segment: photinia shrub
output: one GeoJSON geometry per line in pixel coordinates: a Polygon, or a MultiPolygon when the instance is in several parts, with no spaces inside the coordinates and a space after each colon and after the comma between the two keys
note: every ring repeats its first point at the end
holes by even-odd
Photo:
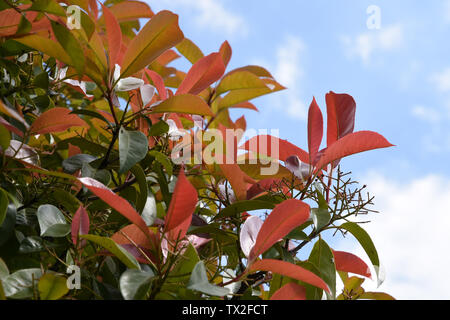
{"type": "Polygon", "coordinates": [[[257,66],[247,66],[232,70],[226,69],[233,53],[226,40],[216,52],[206,55],[180,31],[177,15],[169,11],[154,13],[146,3],[138,1],[41,0],[36,1],[5,1],[0,4],[0,162],[0,299],[358,299],[393,299],[389,294],[365,291],[362,286],[365,278],[382,279],[378,254],[370,237],[354,217],[368,212],[373,198],[363,196],[361,187],[339,168],[340,159],[353,154],[392,146],[383,136],[371,131],[354,132],[356,104],[351,95],[329,92],[326,96],[326,132],[321,109],[314,98],[309,109],[307,131],[307,151],[273,134],[248,135],[245,118],[230,119],[229,108],[257,109],[249,100],[284,89],[265,68],[257,66]],[[348,234],[357,239],[367,254],[376,274],[372,274],[365,261],[351,253],[332,250],[326,232],[348,234]],[[186,58],[193,66],[185,72],[171,66],[171,61],[186,58]],[[327,147],[321,148],[325,133],[327,147]]]}

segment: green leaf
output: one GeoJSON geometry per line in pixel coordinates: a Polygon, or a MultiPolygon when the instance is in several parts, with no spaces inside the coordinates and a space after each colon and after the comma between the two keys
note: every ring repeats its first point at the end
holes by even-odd
{"type": "Polygon", "coordinates": [[[66,27],[61,24],[51,21],[52,29],[56,37],[56,38],[70,58],[71,60],[71,65],[73,65],[77,71],[79,75],[82,75],[84,71],[85,59],[84,53],[82,48],[77,40],[73,34],[66,27]]]}
{"type": "Polygon", "coordinates": [[[312,263],[317,267],[321,274],[321,278],[326,282],[330,289],[331,293],[331,298],[334,299],[336,298],[336,270],[333,253],[325,241],[320,238],[315,244],[313,248],[309,257],[308,261],[312,263]]]}
{"type": "Polygon", "coordinates": [[[0,259],[0,280],[4,279],[6,277],[10,274],[7,266],[1,257],[0,259]]]}
{"type": "Polygon", "coordinates": [[[379,286],[383,279],[380,279],[380,263],[377,251],[373,242],[371,238],[367,232],[357,224],[352,222],[346,222],[340,226],[340,228],[346,230],[352,234],[356,238],[363,248],[367,254],[375,269],[378,278],[379,286]]]}
{"type": "Polygon", "coordinates": [[[67,235],[70,231],[70,225],[66,221],[64,216],[58,208],[49,204],[39,206],[36,214],[37,216],[41,232],[40,235],[42,236],[57,237],[63,237],[67,235]]]}
{"type": "Polygon", "coordinates": [[[137,163],[143,159],[144,159],[148,151],[148,141],[146,136],[142,132],[138,131],[128,131],[121,127],[119,134],[119,152],[120,168],[119,173],[125,173],[137,163]]]}
{"type": "Polygon", "coordinates": [[[134,269],[141,269],[139,264],[135,258],[127,251],[122,247],[114,242],[112,239],[104,237],[93,235],[81,235],[80,238],[83,238],[98,244],[103,247],[109,251],[113,254],[129,268],[134,269]]]}
{"type": "Polygon", "coordinates": [[[43,275],[40,279],[38,284],[38,288],[41,300],[57,300],[59,299],[69,292],[66,282],[66,278],[52,274],[47,274],[43,275]]]}
{"type": "Polygon", "coordinates": [[[18,28],[16,32],[17,35],[28,34],[31,29],[32,25],[29,20],[23,14],[20,20],[18,28]]]}
{"type": "Polygon", "coordinates": [[[165,169],[169,177],[172,176],[173,172],[173,169],[172,164],[169,158],[164,154],[160,152],[153,150],[149,152],[149,155],[155,158],[165,169]]]}
{"type": "Polygon", "coordinates": [[[187,283],[193,270],[197,264],[200,260],[200,259],[196,250],[190,242],[184,252],[179,259],[177,263],[173,269],[170,273],[168,277],[168,282],[177,282],[187,283]]]}
{"type": "Polygon", "coordinates": [[[56,189],[52,189],[51,194],[52,198],[57,202],[63,206],[68,211],[74,214],[77,210],[81,204],[81,203],[74,195],[69,192],[62,189],[58,189],[54,188],[56,189]]]}
{"type": "Polygon", "coordinates": [[[2,150],[6,150],[9,146],[10,145],[11,135],[9,131],[2,125],[0,125],[0,148],[1,146],[2,150]]]}
{"type": "Polygon", "coordinates": [[[40,73],[34,78],[33,83],[33,85],[39,88],[41,88],[45,90],[47,90],[49,85],[49,80],[47,72],[44,72],[46,71],[40,73]]]}
{"type": "Polygon", "coordinates": [[[218,296],[222,297],[230,293],[229,289],[217,286],[210,284],[207,276],[205,266],[203,261],[199,261],[195,266],[192,272],[187,288],[193,290],[199,291],[206,294],[213,296],[218,296]]]}
{"type": "Polygon", "coordinates": [[[142,168],[139,164],[135,164],[130,170],[136,179],[139,186],[139,194],[136,203],[136,209],[139,213],[143,213],[144,207],[145,207],[148,200],[148,189],[147,182],[144,170],[142,168]]]}
{"type": "Polygon", "coordinates": [[[37,11],[44,12],[64,17],[66,16],[66,12],[65,11],[56,1],[52,0],[35,0],[30,8],[27,9],[30,11],[37,11]]]}
{"type": "Polygon", "coordinates": [[[125,300],[141,300],[145,299],[148,291],[150,287],[152,281],[155,275],[152,271],[147,271],[132,269],[128,269],[121,275],[120,280],[120,290],[125,300]]]}
{"type": "Polygon", "coordinates": [[[89,163],[85,162],[82,166],[81,171],[81,176],[84,177],[89,177],[94,179],[102,183],[106,186],[108,186],[111,180],[111,176],[108,170],[104,169],[100,169],[100,170],[96,169],[89,164],[89,163]]]}
{"type": "Polygon", "coordinates": [[[161,121],[158,122],[151,126],[149,133],[150,136],[160,136],[168,132],[169,130],[169,126],[166,122],[161,120],[161,121]]]}
{"type": "Polygon", "coordinates": [[[63,160],[62,164],[63,168],[66,172],[71,173],[71,174],[78,170],[82,168],[84,163],[88,163],[95,160],[96,158],[97,157],[87,154],[77,154],[75,155],[64,160],[63,160]]]}
{"type": "Polygon", "coordinates": [[[184,38],[176,47],[179,53],[180,53],[188,60],[193,64],[194,64],[199,60],[204,57],[204,55],[199,47],[190,40],[186,38],[184,38]]]}
{"type": "Polygon", "coordinates": [[[221,219],[227,217],[237,217],[238,214],[244,212],[257,210],[264,209],[273,209],[275,206],[275,204],[266,201],[256,200],[249,200],[245,201],[242,201],[234,203],[220,211],[218,215],[213,220],[221,219]]]}
{"type": "Polygon", "coordinates": [[[78,109],[71,112],[69,113],[72,114],[78,114],[87,116],[91,117],[96,118],[103,121],[108,124],[110,124],[110,123],[104,116],[99,113],[92,110],[82,109],[78,109]]]}
{"type": "Polygon", "coordinates": [[[4,189],[0,188],[0,226],[2,225],[4,220],[5,220],[9,203],[7,193],[4,189]]]}
{"type": "Polygon", "coordinates": [[[328,210],[329,209],[313,208],[311,210],[311,214],[314,225],[316,230],[319,230],[326,226],[330,221],[331,220],[331,216],[328,210]]]}
{"type": "Polygon", "coordinates": [[[3,279],[2,282],[5,295],[9,298],[20,299],[24,299],[29,298],[33,296],[33,288],[36,283],[42,275],[41,269],[35,268],[30,269],[24,269],[17,271],[3,279]]]}
{"type": "Polygon", "coordinates": [[[16,222],[16,208],[13,204],[9,204],[7,208],[6,216],[5,217],[2,224],[0,226],[0,246],[1,246],[6,242],[8,241],[10,237],[14,234],[14,229],[16,222]]]}

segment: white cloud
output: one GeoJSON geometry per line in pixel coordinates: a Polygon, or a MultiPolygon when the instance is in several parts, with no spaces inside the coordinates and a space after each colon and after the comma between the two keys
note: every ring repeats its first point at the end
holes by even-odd
{"type": "Polygon", "coordinates": [[[416,117],[420,119],[428,122],[432,124],[436,124],[436,123],[440,122],[442,116],[440,112],[435,109],[422,106],[423,105],[417,105],[412,108],[412,114],[416,117]]]}
{"type": "Polygon", "coordinates": [[[236,13],[231,11],[224,5],[224,1],[212,0],[161,0],[157,5],[176,12],[181,8],[191,11],[196,18],[192,20],[200,27],[204,29],[208,33],[212,29],[216,31],[224,32],[229,36],[238,34],[244,36],[248,33],[248,27],[244,18],[236,13]]]}
{"type": "Polygon", "coordinates": [[[447,0],[443,2],[443,10],[444,18],[447,23],[450,23],[450,0],[447,0]]]}
{"type": "Polygon", "coordinates": [[[359,34],[354,37],[347,35],[341,37],[341,40],[346,49],[347,54],[351,57],[357,56],[366,64],[370,63],[373,56],[378,53],[393,51],[401,47],[404,41],[404,34],[402,25],[398,24],[385,27],[380,29],[372,30],[359,34]]]}
{"type": "MultiPolygon", "coordinates": [[[[447,269],[450,264],[450,256],[448,252],[450,241],[450,233],[448,229],[450,225],[450,179],[436,175],[431,175],[420,177],[420,172],[412,172],[412,176],[418,176],[411,181],[399,182],[372,172],[365,180],[375,198],[376,210],[380,211],[380,215],[372,215],[372,222],[363,226],[372,237],[379,253],[380,259],[386,270],[386,282],[377,290],[375,282],[367,281],[366,286],[370,290],[384,291],[399,299],[450,299],[450,278],[447,273],[447,269]]],[[[370,261],[357,243],[349,244],[349,236],[338,244],[339,250],[347,250],[358,255],[367,261],[370,261]]]]}
{"type": "Polygon", "coordinates": [[[274,76],[277,81],[288,88],[283,92],[283,96],[277,96],[277,102],[278,106],[286,110],[289,116],[298,119],[304,120],[307,116],[307,108],[301,98],[300,90],[304,74],[303,67],[301,63],[302,55],[306,47],[300,38],[292,36],[288,36],[281,45],[277,48],[276,55],[276,65],[274,69],[274,76]]]}
{"type": "Polygon", "coordinates": [[[438,72],[431,75],[430,80],[431,82],[435,84],[438,90],[444,92],[450,91],[450,67],[445,69],[441,72],[438,72]]]}

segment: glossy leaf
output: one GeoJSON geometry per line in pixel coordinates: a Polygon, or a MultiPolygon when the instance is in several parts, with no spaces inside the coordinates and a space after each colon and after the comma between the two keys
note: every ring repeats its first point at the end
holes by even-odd
{"type": "Polygon", "coordinates": [[[380,277],[380,262],[377,251],[373,242],[371,238],[367,232],[361,227],[357,224],[352,222],[346,222],[340,226],[340,228],[349,232],[356,238],[363,248],[367,254],[374,267],[378,277],[380,277]]]}
{"type": "Polygon", "coordinates": [[[41,300],[57,300],[59,299],[69,292],[66,282],[66,278],[52,274],[48,273],[42,276],[39,281],[38,286],[39,294],[41,300]]]}
{"type": "Polygon", "coordinates": [[[5,217],[4,218],[3,222],[0,226],[0,247],[5,243],[12,237],[14,233],[14,228],[16,223],[16,219],[17,213],[16,208],[12,203],[8,205],[5,217]]]}
{"type": "Polygon", "coordinates": [[[216,94],[219,95],[226,92],[231,91],[243,89],[259,89],[268,90],[267,85],[259,77],[252,73],[248,71],[243,70],[241,71],[229,73],[221,80],[216,89],[216,94]]]}
{"type": "Polygon", "coordinates": [[[35,268],[30,268],[28,269],[22,269],[15,272],[11,274],[2,280],[3,289],[6,297],[16,299],[24,299],[29,298],[33,296],[33,288],[42,275],[41,269],[35,268]]]}
{"type": "Polygon", "coordinates": [[[41,236],[56,237],[64,237],[69,233],[71,229],[69,223],[68,225],[64,216],[58,208],[52,205],[46,204],[48,205],[41,205],[38,209],[36,213],[38,220],[41,232],[40,233],[41,236]]]}
{"type": "Polygon", "coordinates": [[[358,274],[366,277],[371,278],[371,273],[369,268],[365,262],[361,259],[355,255],[347,252],[339,251],[333,251],[335,262],[337,272],[338,271],[348,272],[358,274]]]}
{"type": "Polygon", "coordinates": [[[327,114],[327,146],[330,147],[335,142],[341,138],[353,132],[355,120],[356,104],[353,98],[347,94],[337,94],[331,91],[330,93],[326,94],[327,114]]]}
{"type": "Polygon", "coordinates": [[[85,61],[85,56],[82,48],[80,44],[76,38],[69,29],[65,26],[56,22],[52,21],[51,23],[53,32],[57,39],[59,43],[71,59],[70,65],[74,66],[80,76],[84,73],[85,61]]]}
{"type": "Polygon", "coordinates": [[[308,149],[310,157],[310,161],[307,163],[314,163],[315,158],[321,144],[323,135],[323,117],[320,109],[314,97],[310,106],[308,114],[308,149]]]}
{"type": "Polygon", "coordinates": [[[68,158],[64,160],[63,160],[62,164],[63,168],[66,172],[73,173],[82,168],[84,163],[89,163],[97,159],[95,158],[97,157],[87,154],[82,154],[80,153],[68,158]]]}
{"type": "Polygon", "coordinates": [[[152,271],[148,271],[132,269],[128,269],[121,275],[120,280],[120,290],[125,300],[143,300],[146,296],[148,290],[155,275],[152,271]]]}
{"type": "Polygon", "coordinates": [[[270,299],[271,300],[306,300],[306,291],[304,287],[293,282],[292,282],[285,285],[275,292],[270,299]]]}
{"type": "Polygon", "coordinates": [[[252,271],[268,271],[299,280],[312,285],[316,287],[324,290],[330,292],[328,287],[326,283],[319,277],[313,273],[301,267],[291,263],[279,260],[267,259],[259,260],[250,265],[249,270],[252,271]]]}
{"type": "Polygon", "coordinates": [[[125,173],[137,163],[143,159],[144,159],[147,154],[148,150],[148,139],[142,132],[138,131],[129,131],[123,128],[121,128],[119,132],[119,152],[120,168],[119,173],[125,173]]]}
{"type": "Polygon", "coordinates": [[[134,257],[123,248],[119,245],[115,243],[112,239],[104,237],[93,235],[81,235],[80,238],[88,240],[97,244],[101,246],[109,251],[113,254],[129,268],[132,269],[136,269],[140,270],[140,266],[134,257]]]}
{"type": "Polygon", "coordinates": [[[232,54],[232,49],[228,41],[224,41],[226,42],[223,42],[219,50],[220,53],[222,57],[225,68],[226,68],[231,58],[232,54]]]}
{"type": "Polygon", "coordinates": [[[191,219],[197,204],[198,198],[197,192],[195,188],[187,179],[182,168],[178,177],[177,181],[167,213],[165,220],[165,232],[171,231],[175,232],[171,238],[174,240],[184,238],[187,231],[185,227],[185,221],[189,220],[187,227],[191,224],[189,219],[191,219]],[[184,228],[177,228],[181,226],[184,228]]]}
{"type": "Polygon", "coordinates": [[[249,257],[250,253],[256,242],[257,237],[264,222],[257,216],[249,216],[244,223],[241,228],[240,237],[239,235],[241,249],[246,257],[249,257]]]}
{"type": "Polygon", "coordinates": [[[336,160],[341,159],[350,155],[376,149],[394,146],[386,140],[383,136],[375,132],[369,131],[361,131],[349,134],[335,142],[326,149],[317,164],[317,168],[324,168],[328,164],[336,160]]]}
{"type": "Polygon", "coordinates": [[[78,180],[92,192],[97,196],[116,210],[130,221],[136,225],[147,237],[151,237],[147,226],[145,222],[141,217],[137,211],[132,207],[128,201],[121,197],[117,195],[108,188],[99,182],[91,178],[79,178],[78,180]]]}
{"type": "Polygon", "coordinates": [[[310,215],[310,210],[309,205],[299,200],[291,199],[283,202],[275,207],[265,220],[256,240],[256,242],[250,254],[249,259],[251,261],[266,251],[278,241],[284,237],[293,229],[299,226],[307,221],[310,215]]]}
{"type": "Polygon", "coordinates": [[[312,209],[311,210],[311,214],[314,225],[316,230],[320,230],[324,227],[330,222],[331,218],[331,216],[328,210],[329,209],[314,208],[312,209]]]}
{"type": "Polygon", "coordinates": [[[190,93],[195,95],[198,94],[215,82],[224,74],[225,68],[222,57],[219,53],[213,53],[203,58],[202,58],[193,65],[180,85],[177,91],[177,95],[190,93]]]}
{"type": "Polygon", "coordinates": [[[46,54],[68,65],[72,65],[72,61],[71,57],[67,54],[62,45],[58,42],[36,34],[28,35],[23,37],[15,39],[15,40],[30,47],[46,54]]]}
{"type": "Polygon", "coordinates": [[[33,123],[30,129],[32,134],[41,134],[59,132],[67,130],[68,128],[81,126],[83,127],[87,126],[87,123],[74,114],[71,114],[71,110],[66,108],[60,107],[55,107],[41,114],[33,123]]]}
{"type": "Polygon", "coordinates": [[[119,22],[132,21],[141,18],[152,18],[154,15],[153,11],[150,8],[147,3],[140,1],[126,1],[122,2],[116,3],[111,7],[109,8],[110,10],[119,22]]]}
{"type": "Polygon", "coordinates": [[[229,289],[212,285],[209,281],[207,276],[205,267],[203,261],[199,261],[195,266],[192,272],[190,280],[187,287],[189,289],[199,291],[206,294],[213,296],[219,296],[221,297],[229,294],[229,289]]]}
{"type": "Polygon", "coordinates": [[[152,108],[152,113],[162,113],[166,112],[179,113],[192,114],[210,116],[214,116],[209,106],[199,96],[188,94],[184,94],[182,95],[174,96],[164,101],[156,106],[152,108]]]}
{"type": "Polygon", "coordinates": [[[178,25],[178,16],[169,11],[164,10],[153,16],[130,43],[123,59],[122,66],[122,78],[129,76],[142,69],[148,65],[165,51],[180,42],[184,37],[178,25]]]}
{"type": "Polygon", "coordinates": [[[190,40],[186,38],[184,38],[176,47],[177,50],[187,59],[193,64],[194,64],[199,60],[204,57],[204,55],[199,47],[190,40]]]}
{"type": "Polygon", "coordinates": [[[308,261],[314,264],[317,269],[319,270],[321,277],[327,284],[330,289],[330,294],[333,300],[336,296],[336,268],[335,263],[333,257],[333,252],[325,241],[320,238],[314,245],[309,257],[308,261]]]}
{"type": "Polygon", "coordinates": [[[71,226],[71,230],[72,242],[77,246],[79,234],[80,235],[84,235],[89,233],[89,230],[90,222],[88,214],[86,210],[83,206],[80,206],[73,217],[71,226]]]}

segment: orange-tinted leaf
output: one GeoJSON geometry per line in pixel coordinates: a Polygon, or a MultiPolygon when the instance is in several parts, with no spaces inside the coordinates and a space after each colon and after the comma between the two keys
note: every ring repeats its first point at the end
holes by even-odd
{"type": "Polygon", "coordinates": [[[154,14],[150,7],[146,3],[139,1],[125,1],[116,4],[109,8],[111,12],[119,22],[134,20],[141,18],[150,18],[154,16],[154,14]]]}
{"type": "Polygon", "coordinates": [[[339,251],[333,251],[335,262],[336,270],[339,271],[348,272],[358,274],[366,277],[371,278],[371,274],[370,269],[366,263],[361,259],[355,255],[347,252],[339,251]]]}
{"type": "Polygon", "coordinates": [[[33,134],[43,134],[64,131],[71,127],[78,126],[88,126],[86,122],[80,118],[75,114],[71,114],[71,110],[66,108],[58,107],[50,109],[39,116],[33,123],[30,129],[33,134]]]}
{"type": "Polygon", "coordinates": [[[224,163],[219,165],[222,172],[231,185],[236,196],[238,200],[246,200],[247,196],[247,182],[251,178],[246,175],[240,168],[238,164],[234,163],[228,164],[224,163]]]}
{"type": "Polygon", "coordinates": [[[255,262],[249,267],[250,271],[269,271],[285,276],[298,280],[302,281],[324,290],[330,292],[329,288],[323,280],[315,274],[310,271],[291,263],[283,261],[270,259],[263,259],[255,262]]]}
{"type": "Polygon", "coordinates": [[[276,206],[275,207],[265,220],[256,240],[255,244],[250,254],[249,259],[251,261],[257,258],[261,254],[265,252],[277,242],[288,234],[293,229],[299,226],[307,221],[310,215],[310,209],[309,205],[300,200],[292,199],[284,201],[276,206]]]}
{"type": "Polygon", "coordinates": [[[22,133],[19,129],[12,125],[2,117],[0,115],[0,124],[1,124],[10,131],[13,132],[21,137],[23,137],[23,131],[22,133]]]}
{"type": "Polygon", "coordinates": [[[337,94],[331,91],[330,93],[326,94],[327,114],[327,146],[329,146],[337,140],[354,131],[356,104],[353,98],[347,94],[337,94]]]}
{"type": "Polygon", "coordinates": [[[138,245],[144,248],[149,249],[156,248],[159,240],[157,235],[149,231],[151,243],[149,239],[146,234],[141,231],[141,229],[134,224],[132,224],[123,228],[114,234],[111,239],[118,244],[123,245],[128,244],[133,245],[133,242],[138,245]]]}
{"type": "Polygon", "coordinates": [[[161,100],[163,100],[167,99],[167,92],[166,88],[164,84],[164,81],[160,75],[154,71],[153,70],[145,69],[145,71],[148,77],[152,80],[153,84],[156,88],[158,91],[161,100]]]}
{"type": "Polygon", "coordinates": [[[249,151],[268,156],[272,158],[284,161],[289,157],[293,155],[297,155],[301,161],[308,163],[309,161],[309,156],[307,152],[289,142],[270,135],[261,135],[253,137],[244,143],[240,148],[249,151]],[[275,147],[278,145],[278,148],[275,147]]]}
{"type": "Polygon", "coordinates": [[[326,149],[318,162],[317,167],[319,169],[323,168],[328,164],[334,161],[353,154],[375,149],[391,147],[393,145],[386,140],[383,136],[375,132],[369,131],[361,131],[349,134],[335,142],[326,149]]]}
{"type": "Polygon", "coordinates": [[[232,49],[227,40],[221,46],[219,50],[220,53],[222,57],[225,68],[227,67],[232,55],[232,49]]]}
{"type": "Polygon", "coordinates": [[[79,235],[84,235],[89,233],[89,228],[90,222],[89,217],[85,208],[81,205],[78,209],[73,217],[71,227],[71,233],[72,241],[74,245],[77,245],[79,235]]]}
{"type": "Polygon", "coordinates": [[[270,299],[271,300],[306,300],[306,289],[302,286],[297,284],[297,283],[292,282],[285,285],[279,289],[274,293],[270,299]]]}
{"type": "Polygon", "coordinates": [[[309,163],[313,163],[315,159],[321,143],[323,135],[323,117],[320,109],[316,101],[314,97],[310,106],[308,114],[308,149],[310,157],[309,163]]]}
{"type": "Polygon", "coordinates": [[[128,201],[121,197],[117,195],[104,185],[101,183],[91,178],[86,177],[84,178],[79,178],[79,181],[97,196],[116,210],[139,228],[150,239],[150,235],[149,230],[145,222],[136,210],[132,207],[128,201]]]}
{"type": "Polygon", "coordinates": [[[122,77],[127,77],[144,68],[165,51],[180,42],[184,37],[184,36],[178,25],[178,15],[172,13],[172,12],[164,10],[153,16],[130,43],[123,59],[122,68],[122,77]]]}
{"type": "Polygon", "coordinates": [[[33,34],[34,35],[29,35],[19,38],[14,39],[14,40],[46,54],[49,56],[53,57],[61,62],[66,63],[64,64],[72,65],[72,61],[68,54],[67,54],[62,46],[57,42],[47,38],[39,35],[33,34]]]}
{"type": "Polygon", "coordinates": [[[213,53],[196,62],[191,68],[182,82],[178,88],[176,95],[189,93],[194,94],[198,94],[220,78],[225,72],[225,68],[222,57],[219,53],[213,53]]]}
{"type": "Polygon", "coordinates": [[[122,34],[119,23],[116,18],[110,10],[105,6],[101,4],[105,20],[107,39],[108,41],[109,63],[111,70],[114,70],[114,66],[117,62],[121,47],[122,43],[122,34]]]}
{"type": "Polygon", "coordinates": [[[259,77],[254,74],[250,72],[245,70],[234,72],[229,73],[224,77],[219,84],[216,89],[216,94],[220,95],[225,92],[230,91],[245,89],[259,89],[266,90],[270,91],[266,84],[259,77]]]}
{"type": "Polygon", "coordinates": [[[152,108],[152,113],[162,113],[167,112],[178,113],[195,114],[199,115],[212,116],[214,115],[211,110],[209,106],[199,96],[188,94],[173,96],[156,106],[152,108]]]}
{"type": "Polygon", "coordinates": [[[180,172],[168,210],[165,220],[165,232],[170,231],[182,225],[183,227],[175,237],[180,237],[180,239],[184,237],[190,224],[190,221],[197,205],[198,197],[196,189],[187,179],[182,168],[180,172]]]}

